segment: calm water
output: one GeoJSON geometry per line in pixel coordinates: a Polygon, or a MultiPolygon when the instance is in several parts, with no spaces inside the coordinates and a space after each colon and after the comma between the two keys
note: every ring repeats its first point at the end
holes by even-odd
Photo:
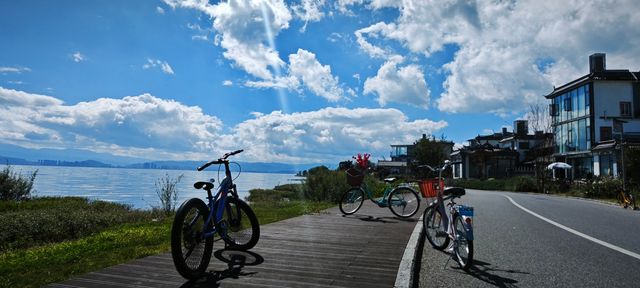
{"type": "MultiPolygon", "coordinates": [[[[89,198],[129,204],[136,208],[146,209],[160,204],[156,191],[156,181],[167,174],[173,178],[184,175],[177,187],[179,193],[178,206],[186,199],[194,197],[205,199],[207,193],[203,190],[197,190],[192,187],[194,182],[215,178],[216,188],[225,173],[221,171],[219,180],[217,170],[212,166],[210,171],[157,170],[109,168],[67,167],[37,166],[13,166],[14,170],[25,175],[31,171],[38,170],[34,185],[35,196],[80,196],[89,198]]],[[[237,186],[239,195],[242,199],[248,196],[249,189],[260,188],[269,189],[281,184],[293,183],[300,179],[292,174],[279,174],[242,172],[234,182],[237,186]]],[[[235,177],[238,172],[233,172],[235,177]]]]}

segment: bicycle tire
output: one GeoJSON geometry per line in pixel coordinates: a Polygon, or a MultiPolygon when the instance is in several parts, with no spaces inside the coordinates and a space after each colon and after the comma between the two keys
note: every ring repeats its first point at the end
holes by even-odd
{"type": "Polygon", "coordinates": [[[458,264],[463,270],[468,271],[473,261],[473,240],[468,240],[467,232],[464,226],[463,217],[456,213],[453,218],[454,224],[455,241],[453,247],[455,259],[458,264]]]}
{"type": "Polygon", "coordinates": [[[437,209],[437,205],[430,205],[425,211],[423,217],[423,226],[425,230],[425,235],[429,243],[435,248],[439,250],[442,250],[448,246],[450,240],[448,235],[444,236],[438,235],[438,231],[446,232],[446,228],[442,230],[441,212],[437,209]]]}
{"type": "Polygon", "coordinates": [[[364,201],[364,192],[362,188],[356,187],[352,187],[343,194],[339,206],[340,211],[345,215],[349,215],[353,214],[358,211],[361,207],[364,201]]]}
{"type": "Polygon", "coordinates": [[[388,204],[389,208],[393,214],[399,217],[403,218],[407,218],[411,217],[416,214],[419,209],[420,205],[420,199],[417,192],[407,187],[398,187],[391,192],[388,197],[388,204]]]}
{"type": "MultiPolygon", "coordinates": [[[[192,198],[182,204],[177,211],[172,225],[171,234],[171,252],[174,264],[179,274],[187,279],[195,279],[201,276],[207,268],[211,257],[213,245],[213,237],[204,238],[205,226],[204,224],[209,213],[209,209],[201,199],[196,198],[192,198]]],[[[209,225],[205,230],[209,230],[213,227],[209,225]]]]}
{"type": "MultiPolygon", "coordinates": [[[[260,229],[258,220],[253,211],[247,203],[234,197],[227,197],[225,206],[220,223],[222,227],[217,227],[218,232],[222,239],[233,249],[244,250],[248,250],[254,247],[258,242],[260,235],[260,229]],[[239,210],[240,215],[237,214],[239,210]]],[[[218,205],[214,205],[215,209],[218,209],[218,205]]],[[[217,215],[216,210],[214,210],[214,215],[217,215]]]]}

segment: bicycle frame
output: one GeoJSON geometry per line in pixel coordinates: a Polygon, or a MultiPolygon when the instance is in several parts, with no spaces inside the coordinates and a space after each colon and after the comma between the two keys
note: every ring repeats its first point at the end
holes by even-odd
{"type": "Polygon", "coordinates": [[[371,201],[376,204],[380,207],[389,207],[388,198],[389,195],[393,189],[390,185],[387,184],[383,193],[383,197],[379,200],[375,200],[371,191],[366,184],[367,183],[362,183],[361,187],[365,192],[371,201]]]}
{"type": "MultiPolygon", "coordinates": [[[[212,196],[211,191],[207,189],[207,197],[208,201],[207,205],[209,208],[209,213],[203,227],[203,238],[213,237],[216,232],[218,232],[218,226],[222,218],[224,210],[226,206],[228,194],[230,193],[237,198],[237,191],[231,173],[229,166],[229,161],[225,159],[210,162],[203,166],[197,169],[199,170],[203,170],[208,166],[214,164],[223,164],[225,168],[225,177],[220,184],[218,190],[214,196],[212,196]],[[212,230],[207,229],[213,220],[212,230]],[[218,212],[214,216],[214,211],[218,212]]],[[[236,206],[238,217],[241,217],[240,208],[236,206]]]]}

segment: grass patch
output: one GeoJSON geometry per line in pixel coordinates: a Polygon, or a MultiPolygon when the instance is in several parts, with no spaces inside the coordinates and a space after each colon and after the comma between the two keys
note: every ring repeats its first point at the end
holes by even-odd
{"type": "Polygon", "coordinates": [[[12,251],[0,254],[0,287],[39,287],[48,283],[63,281],[72,276],[85,273],[138,258],[163,252],[169,250],[169,240],[170,220],[159,223],[133,224],[123,225],[77,240],[12,251]]]}
{"type": "MultiPolygon", "coordinates": [[[[117,264],[125,263],[138,258],[170,251],[170,229],[173,217],[166,217],[159,221],[151,221],[155,216],[165,214],[146,211],[131,210],[126,207],[115,208],[109,203],[73,197],[67,198],[54,198],[17,202],[0,202],[1,221],[8,221],[4,215],[18,215],[22,212],[35,220],[23,226],[21,233],[24,239],[34,239],[37,235],[31,235],[27,232],[41,231],[36,227],[77,221],[84,224],[84,217],[92,213],[53,213],[54,222],[46,219],[51,216],[50,208],[56,206],[62,211],[71,209],[84,210],[99,214],[101,210],[111,211],[105,219],[111,219],[105,222],[107,226],[96,232],[85,231],[79,233],[79,239],[59,240],[57,244],[50,241],[40,241],[38,245],[10,245],[0,241],[0,246],[12,247],[0,252],[0,287],[39,287],[50,283],[63,281],[72,277],[117,264]],[[118,223],[109,217],[129,213],[141,213],[141,216],[123,217],[135,223],[118,223]],[[124,209],[114,213],[114,209],[124,209]]],[[[299,201],[252,202],[251,206],[262,225],[310,213],[315,213],[335,205],[330,203],[299,201]]],[[[73,227],[86,228],[86,225],[72,224],[73,227]]]]}

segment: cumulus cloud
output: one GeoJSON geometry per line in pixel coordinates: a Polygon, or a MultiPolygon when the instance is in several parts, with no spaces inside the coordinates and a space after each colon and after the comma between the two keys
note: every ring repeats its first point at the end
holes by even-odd
{"type": "Polygon", "coordinates": [[[222,84],[224,86],[233,86],[233,82],[230,80],[224,80],[222,84]]]}
{"type": "Polygon", "coordinates": [[[147,64],[146,62],[143,66],[142,65],[143,69],[159,68],[163,73],[171,75],[175,74],[172,68],[169,64],[168,62],[156,59],[147,58],[147,64]]]}
{"type": "Polygon", "coordinates": [[[194,1],[164,0],[170,7],[180,7],[196,9],[210,16],[213,20],[213,27],[219,34],[219,41],[215,42],[225,50],[223,55],[237,66],[253,76],[263,79],[272,79],[274,70],[280,69],[285,63],[280,59],[277,51],[271,44],[281,30],[288,28],[292,16],[284,1],[280,0],[265,1],[261,0],[235,1],[221,2],[214,5],[210,4],[206,1],[194,1]]]}
{"type": "Polygon", "coordinates": [[[276,161],[294,163],[325,163],[348,159],[354,151],[366,151],[378,157],[388,154],[389,143],[413,143],[419,135],[433,133],[447,126],[447,122],[424,119],[411,120],[402,112],[395,109],[368,109],[326,108],[315,111],[289,113],[275,111],[268,114],[252,113],[253,117],[232,127],[225,127],[220,119],[206,113],[196,106],[188,106],[173,100],[162,99],[149,94],[124,97],[120,99],[105,98],[69,105],[54,97],[0,88],[0,142],[35,148],[52,148],[59,147],[79,149],[152,159],[201,159],[212,153],[221,153],[235,149],[244,148],[243,157],[252,161],[276,161]]]}
{"type": "Polygon", "coordinates": [[[445,121],[432,121],[427,119],[409,120],[401,111],[394,109],[369,109],[325,108],[317,111],[301,112],[288,114],[277,111],[268,114],[254,113],[254,119],[247,120],[234,127],[232,136],[226,140],[232,143],[236,143],[244,147],[251,147],[247,154],[249,158],[259,158],[268,161],[284,161],[297,163],[306,162],[326,162],[330,159],[334,161],[339,160],[349,159],[355,151],[366,151],[370,153],[376,158],[387,155],[389,150],[389,143],[412,143],[424,133],[431,134],[447,126],[445,121]]]}
{"type": "MultiPolygon", "coordinates": [[[[390,48],[390,43],[398,43],[411,54],[423,55],[426,59],[450,46],[456,51],[453,60],[443,66],[445,75],[444,92],[436,102],[439,109],[446,112],[460,112],[487,111],[500,115],[516,115],[550,91],[554,85],[560,85],[588,73],[588,55],[595,52],[607,52],[608,68],[639,69],[640,56],[628,47],[637,47],[640,43],[640,30],[628,27],[638,27],[640,19],[632,8],[636,6],[633,0],[622,0],[615,3],[580,0],[571,2],[555,1],[447,1],[427,0],[422,1],[368,1],[366,7],[373,9],[387,8],[398,5],[399,17],[393,21],[376,23],[355,32],[360,48],[372,57],[387,59],[396,53],[403,54],[402,50],[390,48]]],[[[348,4],[361,1],[339,1],[348,4]]]]}
{"type": "Polygon", "coordinates": [[[303,84],[311,91],[315,94],[324,98],[331,102],[335,102],[343,98],[344,90],[339,87],[339,82],[338,77],[334,77],[331,72],[331,68],[327,65],[322,65],[316,58],[315,54],[305,50],[299,49],[296,54],[289,55],[289,60],[290,64],[289,69],[291,75],[301,79],[303,84]]]}
{"type": "Polygon", "coordinates": [[[364,94],[376,94],[379,105],[384,106],[391,102],[410,104],[419,108],[428,109],[430,100],[430,91],[425,80],[425,76],[420,66],[412,64],[402,67],[398,67],[398,61],[391,60],[385,63],[378,71],[377,75],[366,80],[364,84],[364,94]]]}
{"type": "Polygon", "coordinates": [[[163,15],[165,14],[165,10],[161,7],[160,6],[156,6],[156,12],[159,14],[163,15]]]}
{"type": "Polygon", "coordinates": [[[136,151],[163,151],[178,154],[182,152],[203,152],[215,146],[215,137],[220,134],[223,124],[217,117],[204,114],[200,107],[187,106],[176,101],[160,99],[149,94],[123,97],[122,99],[102,98],[87,102],[81,102],[74,105],[66,105],[60,100],[54,97],[7,89],[0,87],[0,124],[3,128],[0,134],[0,141],[24,146],[47,147],[61,147],[92,150],[98,152],[107,152],[119,155],[144,157],[158,160],[158,155],[147,154],[143,155],[134,155],[136,151]],[[115,150],[97,151],[101,147],[119,147],[115,150]]]}

